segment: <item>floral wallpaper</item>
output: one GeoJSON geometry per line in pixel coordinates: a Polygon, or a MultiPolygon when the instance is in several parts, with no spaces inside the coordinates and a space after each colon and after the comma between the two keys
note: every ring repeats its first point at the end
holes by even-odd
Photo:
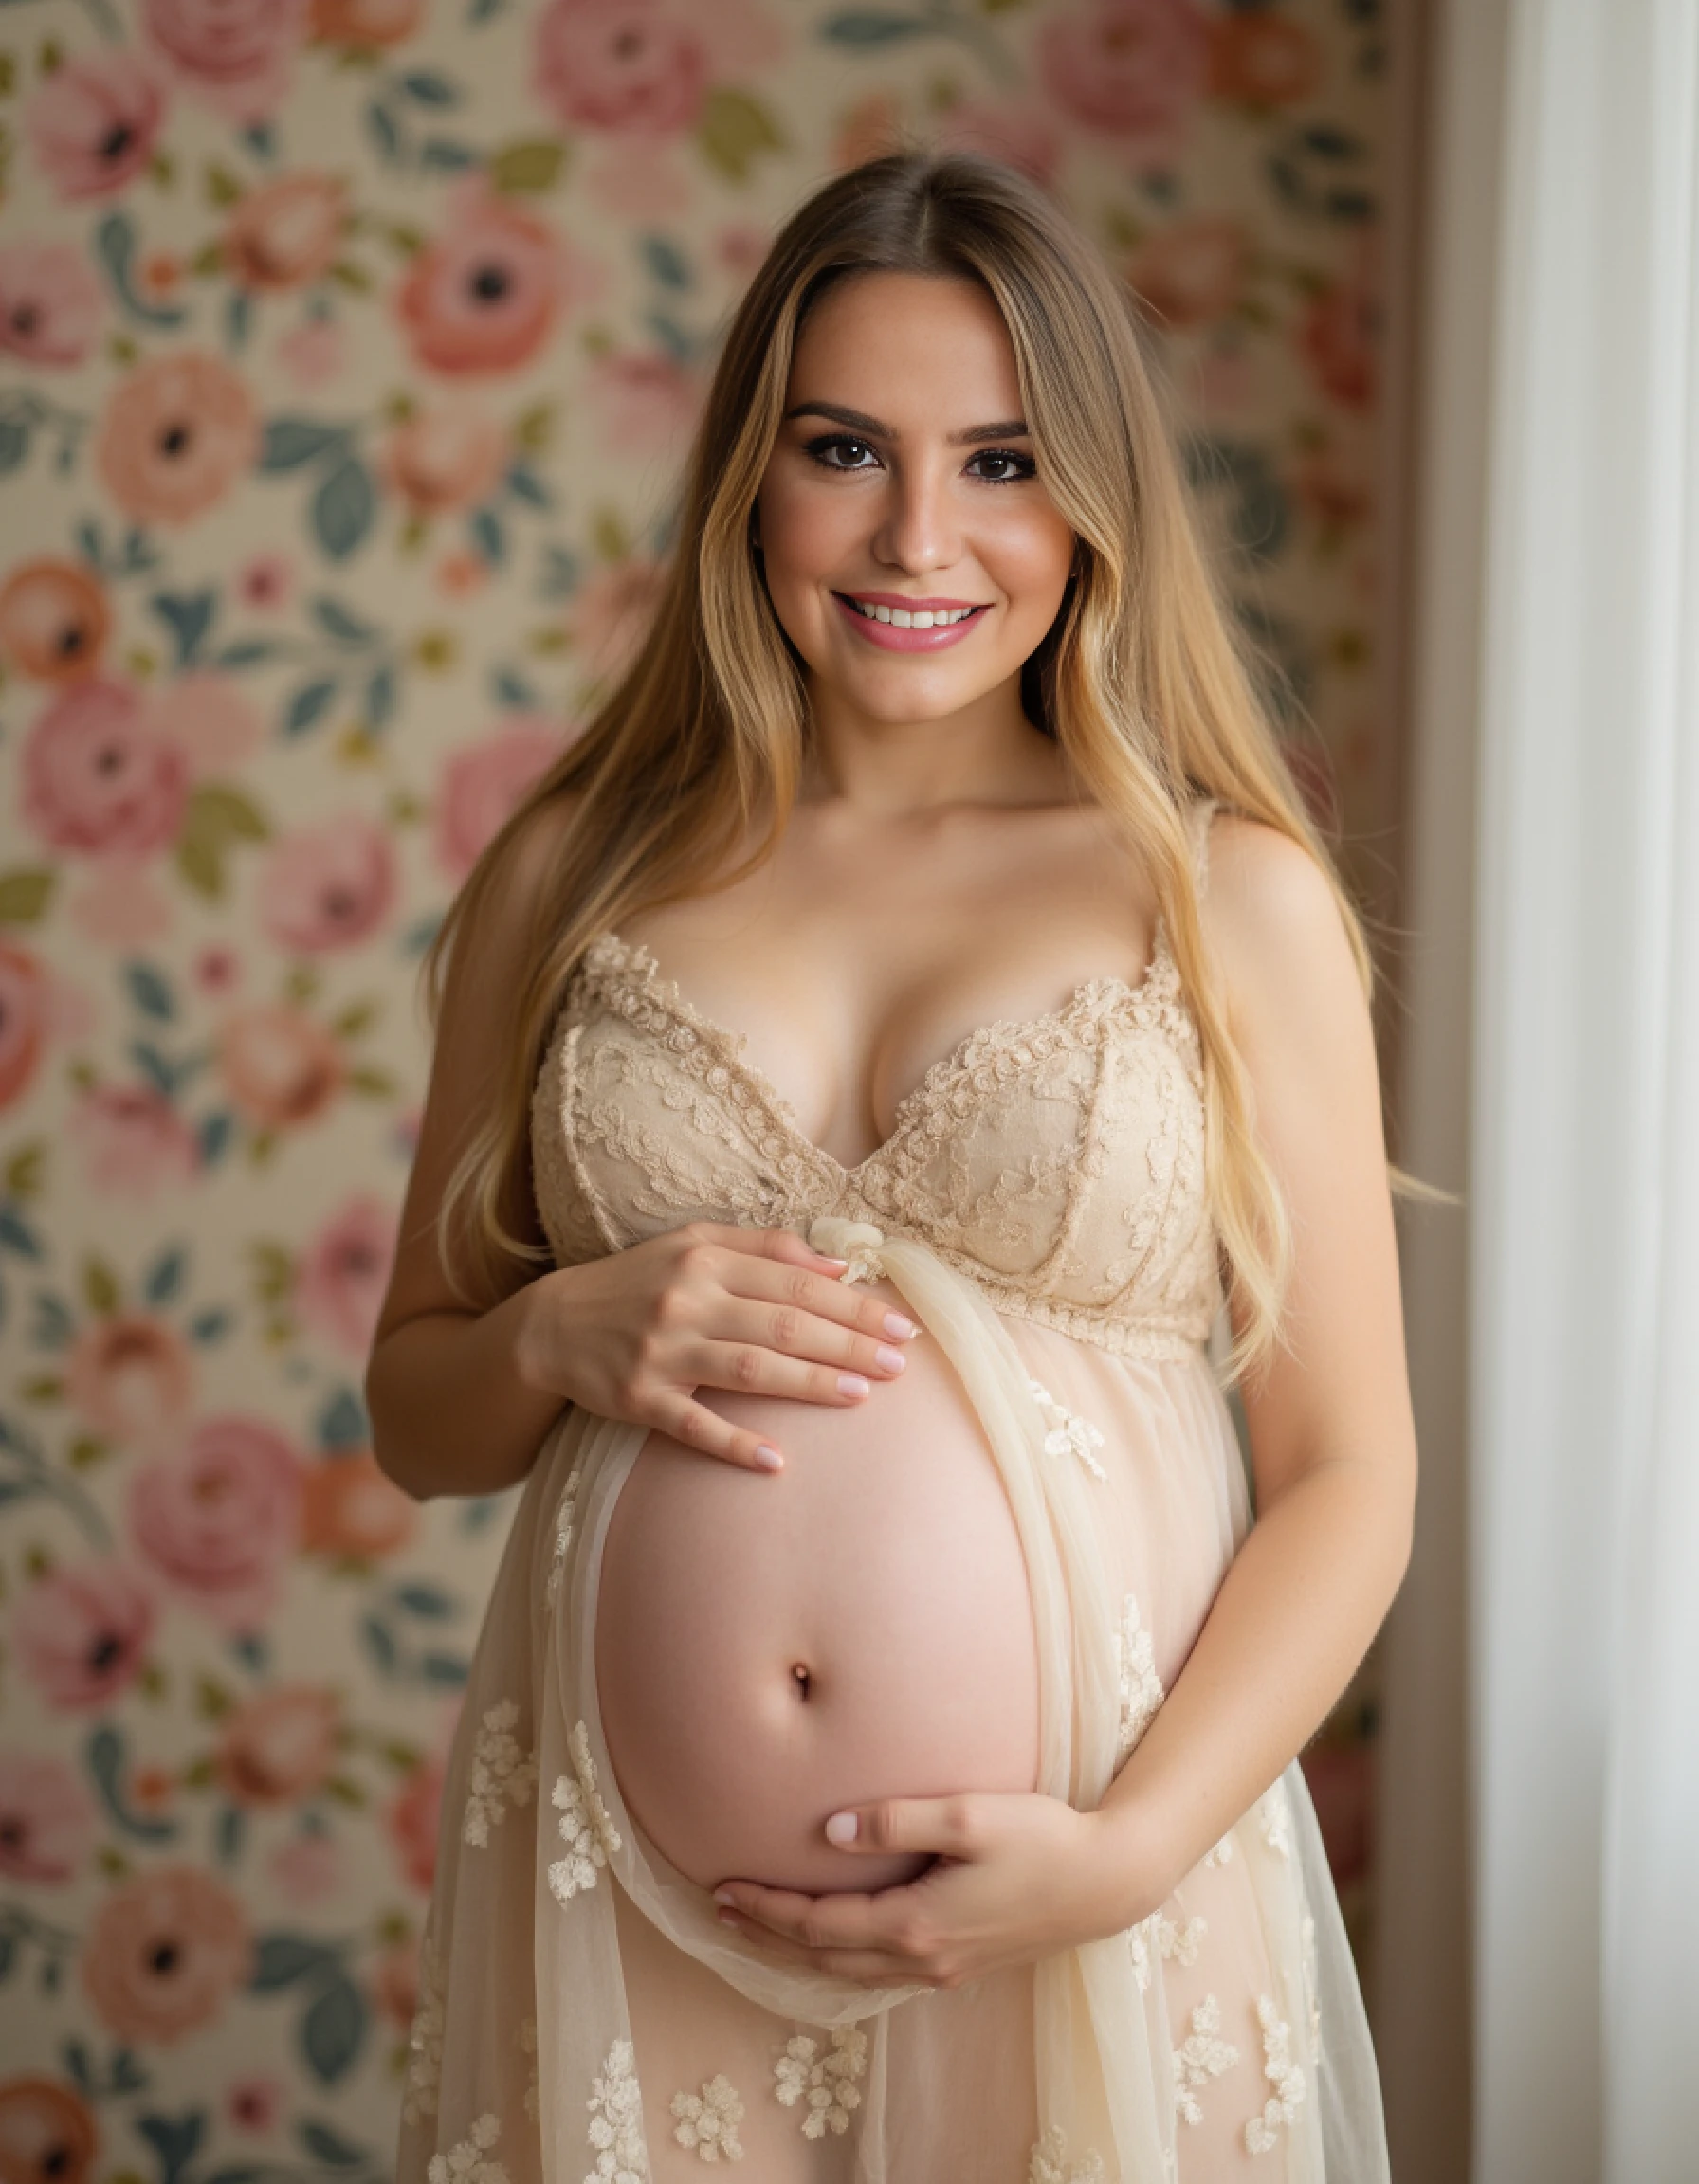
{"type": "MultiPolygon", "coordinates": [[[[1161,340],[1210,519],[1237,555],[1238,602],[1317,726],[1294,750],[1315,799],[1351,829],[1380,826],[1373,701],[1379,203],[1388,57],[1376,0],[9,0],[0,10],[0,2184],[242,2184],[377,2177],[390,2167],[447,1740],[503,1526],[504,1502],[413,1505],[375,1466],[359,1391],[425,1082],[416,958],[476,852],[633,641],[666,552],[667,484],[725,314],[777,220],[817,178],[905,135],[995,150],[1056,188],[1144,300],[1161,340]]],[[[1313,1769],[1347,1895],[1368,1854],[1360,1745],[1336,1737],[1313,1769]]]]}

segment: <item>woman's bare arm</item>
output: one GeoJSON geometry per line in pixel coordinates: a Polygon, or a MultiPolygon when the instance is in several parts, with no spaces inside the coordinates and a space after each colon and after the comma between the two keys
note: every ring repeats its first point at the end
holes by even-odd
{"type": "MultiPolygon", "coordinates": [[[[514,883],[493,901],[478,927],[464,929],[451,955],[419,1139],[403,1208],[395,1263],[376,1329],[364,1384],[377,1461],[394,1481],[417,1497],[495,1491],[524,1477],[563,1405],[563,1397],[528,1384],[518,1367],[526,1328],[550,1272],[529,1281],[518,1268],[511,1292],[490,1309],[475,1313],[452,1293],[440,1260],[433,1226],[444,1189],[475,1118],[496,1098],[510,1049],[530,916],[564,831],[568,811],[553,808],[535,818],[515,858],[514,883]]],[[[528,1189],[506,1214],[509,1227],[529,1241],[542,1240],[528,1189]]]]}
{"type": "Polygon", "coordinates": [[[1295,1249],[1284,1342],[1265,1377],[1244,1391],[1258,1500],[1258,1519],[1224,1580],[1182,1672],[1100,1809],[1122,1845],[1105,1863],[1138,1896],[1122,1906],[1130,1919],[1146,1913],[1271,1782],[1314,1733],[1360,1662],[1395,1595],[1410,1555],[1416,1459],[1375,1052],[1368,1010],[1330,890],[1307,855],[1271,828],[1225,815],[1213,828],[1205,932],[1225,982],[1233,1029],[1254,1092],[1254,1127],[1287,1194],[1295,1249]]]}

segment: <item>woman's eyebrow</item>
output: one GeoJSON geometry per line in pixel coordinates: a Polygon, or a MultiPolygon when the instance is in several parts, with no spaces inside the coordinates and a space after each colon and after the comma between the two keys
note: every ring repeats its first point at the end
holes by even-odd
{"type": "MultiPolygon", "coordinates": [[[[787,422],[806,415],[828,419],[874,439],[900,440],[900,432],[868,414],[841,405],[811,401],[797,405],[784,413],[787,422]]],[[[971,445],[1029,436],[1029,427],[1019,418],[969,428],[949,436],[952,445],[971,445]]]]}

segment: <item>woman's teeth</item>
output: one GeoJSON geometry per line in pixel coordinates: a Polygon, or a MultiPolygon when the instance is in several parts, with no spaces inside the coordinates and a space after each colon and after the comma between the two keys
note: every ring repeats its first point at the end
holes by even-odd
{"type": "Polygon", "coordinates": [[[882,605],[873,605],[852,598],[851,602],[865,617],[904,628],[912,628],[922,629],[951,625],[960,622],[978,610],[972,606],[954,610],[907,610],[882,605]]]}

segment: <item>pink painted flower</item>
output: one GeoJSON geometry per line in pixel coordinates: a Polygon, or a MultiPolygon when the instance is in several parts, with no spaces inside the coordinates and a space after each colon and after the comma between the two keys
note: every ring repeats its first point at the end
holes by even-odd
{"type": "Polygon", "coordinates": [[[441,1759],[432,1755],[420,1760],[408,1774],[401,1788],[383,1815],[403,1876],[419,1891],[429,1893],[434,1877],[438,1829],[447,1773],[441,1759]]]}
{"type": "Polygon", "coordinates": [[[234,950],[224,943],[210,943],[198,950],[192,964],[192,976],[197,987],[208,994],[230,991],[240,975],[239,959],[234,950]]]}
{"type": "Polygon", "coordinates": [[[165,100],[151,73],[127,49],[108,47],[65,60],[34,95],[26,112],[26,124],[37,163],[61,198],[79,200],[106,196],[120,191],[143,170],[152,155],[164,116],[165,100]]]}
{"type": "Polygon", "coordinates": [[[285,1004],[259,1005],[228,1017],[216,1039],[217,1063],[230,1099],[261,1129],[291,1128],[320,1117],[340,1091],[346,1074],[339,1047],[328,1029],[300,1010],[285,1004]]]}
{"type": "Polygon", "coordinates": [[[383,450],[383,467],[389,482],[416,514],[429,516],[471,507],[485,498],[501,479],[509,460],[510,443],[506,430],[463,400],[441,400],[419,409],[394,428],[383,450]]]}
{"type": "Polygon", "coordinates": [[[295,387],[301,391],[317,391],[340,373],[347,360],[347,341],[340,322],[331,318],[310,318],[280,339],[275,348],[278,360],[295,387]]]}
{"type": "Polygon", "coordinates": [[[372,1998],[376,2009],[400,2033],[410,2031],[419,1999],[420,1942],[417,1934],[390,1945],[373,1961],[370,1974],[372,1998]]]}
{"type": "Polygon", "coordinates": [[[1206,322],[1228,313],[1242,293],[1249,262],[1248,237],[1240,221],[1219,216],[1201,216],[1178,222],[1157,233],[1136,252],[1127,268],[1130,282],[1155,317],[1168,328],[1178,330],[1206,322]]]}
{"type": "Polygon", "coordinates": [[[102,288],[80,248],[68,243],[24,239],[0,245],[0,354],[12,354],[27,364],[67,369],[82,362],[95,344],[106,308],[102,288]]]}
{"type": "Polygon", "coordinates": [[[411,35],[422,18],[424,0],[311,0],[311,33],[316,40],[369,51],[393,46],[411,35]]]}
{"type": "Polygon", "coordinates": [[[539,219],[476,185],[456,194],[448,228],[414,257],[397,293],[395,309],[417,362],[453,376],[501,373],[518,369],[537,355],[549,337],[560,310],[587,297],[593,282],[588,264],[561,236],[539,219]]]}
{"type": "Polygon", "coordinates": [[[1372,410],[1379,390],[1379,301],[1369,281],[1360,275],[1327,284],[1315,295],[1298,329],[1298,348],[1319,386],[1330,399],[1347,409],[1360,411],[1372,410]]]}
{"type": "Polygon", "coordinates": [[[157,356],[136,367],[111,396],[96,440],[96,464],[110,493],[125,512],[140,522],[186,523],[213,507],[252,465],[260,446],[260,421],[253,398],[242,377],[215,355],[188,351],[157,356]]]}
{"type": "Polygon", "coordinates": [[[138,695],[129,684],[92,676],[70,685],[38,715],[21,752],[21,815],[30,830],[53,848],[136,857],[159,849],[176,837],[188,792],[188,769],[178,749],[148,722],[138,695]]]}
{"type": "Polygon", "coordinates": [[[361,943],[380,927],[394,902],[396,888],[394,855],[388,833],[374,820],[362,813],[349,812],[293,830],[280,838],[268,851],[259,887],[259,915],[263,929],[277,946],[314,955],[361,943]]]}
{"type": "Polygon", "coordinates": [[[301,1552],[322,1555],[334,1562],[366,1564],[400,1550],[413,1538],[419,1523],[419,1505],[383,1472],[369,1450],[329,1456],[308,1466],[303,1475],[301,1552]]]}
{"type": "Polygon", "coordinates": [[[600,440],[617,453],[639,455],[665,454],[686,437],[695,423],[705,391],[702,374],[659,353],[619,353],[597,359],[588,373],[588,390],[601,427],[600,440]]]}
{"type": "Polygon", "coordinates": [[[130,854],[101,856],[89,877],[68,900],[65,907],[72,926],[83,937],[100,946],[132,947],[146,945],[170,934],[175,919],[175,898],[161,885],[145,860],[130,854]]]}
{"type": "Polygon", "coordinates": [[[1261,109],[1292,103],[1307,96],[1322,79],[1324,51],[1313,29],[1284,19],[1272,9],[1232,9],[1218,16],[1210,26],[1210,89],[1214,96],[1261,109]]]}
{"type": "Polygon", "coordinates": [[[103,588],[82,563],[43,556],[16,566],[0,591],[0,646],[27,677],[56,682],[79,681],[95,670],[110,630],[111,615],[103,588]]]}
{"type": "Polygon", "coordinates": [[[465,878],[481,853],[533,784],[559,755],[567,740],[558,725],[541,717],[518,717],[481,741],[450,755],[440,778],[435,815],[435,853],[441,868],[457,883],[465,878]]]}
{"type": "Polygon", "coordinates": [[[320,1686],[279,1684],[242,1703],[222,1721],[213,1764],[219,1781],[235,1803],[252,1808],[300,1803],[319,1792],[336,1762],[339,1710],[335,1694],[320,1686]]]}
{"type": "Polygon", "coordinates": [[[141,25],[155,46],[188,90],[232,121],[248,124],[265,119],[287,91],[295,51],[302,38],[306,0],[141,0],[141,25]]]}
{"type": "Polygon", "coordinates": [[[95,1827],[95,1810],[77,1770],[63,1758],[46,1753],[0,1752],[0,1874],[26,1883],[57,1885],[71,1880],[88,1849],[95,1827]]]}
{"type": "Polygon", "coordinates": [[[336,1839],[329,1834],[302,1833],[292,1837],[273,1851],[266,1865],[275,1884],[287,1902],[298,1908],[310,1908],[334,1897],[342,1886],[344,1859],[336,1839]]]}
{"type": "Polygon", "coordinates": [[[50,1023],[50,991],[46,972],[31,952],[0,937],[0,1112],[21,1101],[34,1080],[47,1044],[50,1023]]]}
{"type": "Polygon", "coordinates": [[[66,1136],[81,1156],[85,1181],[99,1192],[119,1197],[144,1200],[192,1182],[198,1171],[200,1157],[194,1134],[165,1096],[152,1086],[103,1084],[81,1092],[66,1122],[66,1136]]]}
{"type": "Polygon", "coordinates": [[[1050,15],[1040,28],[1037,43],[1038,72],[1045,88],[1066,114],[1087,127],[1152,155],[1168,155],[1177,150],[1183,123],[1204,88],[1208,64],[1207,19],[1193,0],[1083,0],[1083,4],[1050,15]]]}
{"type": "Polygon", "coordinates": [[[666,585],[665,565],[647,558],[634,557],[599,571],[575,596],[567,622],[589,672],[599,680],[614,681],[632,662],[652,623],[666,585]]]}
{"type": "Polygon", "coordinates": [[[252,1944],[242,1903],[228,1887],[197,1866],[155,1867],[119,1884],[98,1909],[84,1936],[82,1967],[83,1986],[95,2012],[107,2030],[125,2043],[167,2045],[215,2021],[251,1975],[252,1944]]]}
{"type": "Polygon", "coordinates": [[[141,1668],[155,1612],[152,1597],[129,1565],[108,1558],[53,1570],[23,1592],[12,1617],[11,1635],[19,1664],[50,1706],[74,1710],[102,1707],[131,1684],[141,1668]]]}
{"type": "Polygon", "coordinates": [[[280,177],[246,194],[234,208],[224,236],[224,263],[240,285],[255,290],[284,291],[305,285],[325,274],[336,255],[347,211],[344,185],[328,175],[304,172],[280,177]]]}
{"type": "Polygon", "coordinates": [[[0,2084],[0,2181],[9,2184],[87,2184],[100,2144],[95,2112],[76,2091],[58,2080],[39,2075],[12,2077],[0,2084]]]}
{"type": "Polygon", "coordinates": [[[393,1209],[370,1192],[359,1192],[347,1199],[336,1214],[312,1238],[297,1262],[294,1296],[302,1322],[354,1356],[363,1356],[370,1347],[393,1262],[397,1217],[393,1209]]]}
{"type": "Polygon", "coordinates": [[[277,2079],[265,2076],[249,2076],[234,2082],[228,2090],[226,2102],[227,2111],[234,2127],[255,2135],[265,2135],[274,2130],[283,2109],[283,2092],[277,2079]]]}
{"type": "Polygon", "coordinates": [[[245,604],[257,610],[271,610],[286,604],[294,586],[294,566],[286,555],[273,552],[264,552],[251,556],[238,572],[236,582],[237,594],[245,604]]]}
{"type": "Polygon", "coordinates": [[[750,280],[764,261],[773,239],[768,229],[750,222],[733,222],[721,228],[714,239],[713,254],[720,266],[740,285],[750,280]]]}
{"type": "Polygon", "coordinates": [[[66,1355],[64,1376],[66,1397],[82,1421],[93,1432],[133,1447],[158,1446],[188,1412],[193,1397],[194,1369],[189,1347],[164,1320],[147,1314],[119,1313],[99,1317],[83,1328],[66,1355]]]}
{"type": "Polygon", "coordinates": [[[709,84],[709,59],[697,27],[684,9],[660,0],[551,0],[537,18],[533,37],[533,80],[539,94],[565,128],[590,127],[664,136],[685,131],[698,118],[709,84]]]}
{"type": "Polygon", "coordinates": [[[284,1567],[298,1541],[301,1465],[284,1435],[264,1421],[233,1414],[203,1419],[178,1452],[148,1461],[132,1480],[128,1508],[135,1543],[155,1569],[184,1596],[229,1630],[255,1629],[273,1605],[284,1567]]]}
{"type": "Polygon", "coordinates": [[[150,721],[182,753],[191,779],[198,780],[237,772],[264,746],[267,731],[261,713],[231,675],[216,670],[200,670],[177,677],[160,688],[150,707],[150,721]]]}

